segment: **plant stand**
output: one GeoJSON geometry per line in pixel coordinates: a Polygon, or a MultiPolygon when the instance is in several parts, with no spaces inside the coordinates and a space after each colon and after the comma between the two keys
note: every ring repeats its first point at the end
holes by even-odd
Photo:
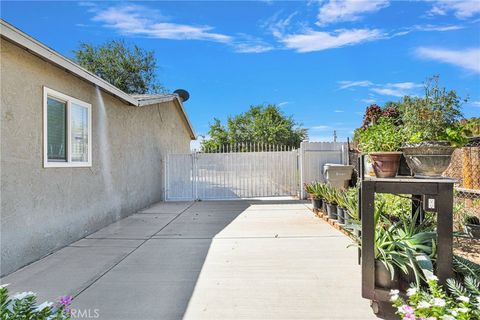
{"type": "Polygon", "coordinates": [[[366,177],[363,173],[363,155],[359,162],[361,186],[359,190],[359,214],[362,224],[362,231],[361,235],[362,243],[361,257],[362,277],[362,297],[371,300],[376,306],[380,302],[389,301],[390,296],[388,290],[375,287],[375,275],[374,234],[375,230],[374,221],[374,209],[375,193],[406,194],[411,194],[412,198],[422,201],[419,208],[419,201],[412,201],[412,214],[418,209],[437,213],[437,263],[436,274],[441,284],[445,285],[447,279],[453,276],[452,262],[453,258],[452,244],[453,238],[453,188],[456,181],[448,178],[442,179],[421,179],[410,177],[384,178],[366,177]]]}

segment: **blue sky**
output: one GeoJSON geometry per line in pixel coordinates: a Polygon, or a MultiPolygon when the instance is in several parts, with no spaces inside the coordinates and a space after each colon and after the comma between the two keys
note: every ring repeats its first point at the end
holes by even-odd
{"type": "Polygon", "coordinates": [[[398,100],[403,94],[421,95],[424,78],[436,74],[440,75],[442,84],[470,100],[463,106],[464,116],[480,116],[480,1],[337,1],[325,1],[285,2],[273,1],[217,2],[196,1],[158,2],[1,2],[1,17],[69,58],[81,42],[101,43],[108,40],[123,38],[128,42],[155,51],[158,62],[158,77],[168,89],[184,88],[190,92],[191,98],[185,105],[197,133],[206,134],[214,116],[224,121],[228,115],[234,115],[247,110],[251,104],[275,103],[309,129],[310,140],[330,140],[335,128],[340,139],[346,139],[361,122],[363,111],[372,102],[382,105],[385,101],[398,100]]]}

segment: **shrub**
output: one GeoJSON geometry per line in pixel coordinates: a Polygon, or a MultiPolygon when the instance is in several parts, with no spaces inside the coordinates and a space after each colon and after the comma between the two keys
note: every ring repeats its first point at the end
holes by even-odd
{"type": "Polygon", "coordinates": [[[457,125],[462,117],[461,108],[461,104],[462,100],[459,98],[454,90],[447,91],[445,88],[439,88],[438,77],[432,77],[425,82],[425,97],[415,97],[405,96],[402,102],[403,114],[402,118],[403,126],[403,133],[405,134],[407,141],[415,143],[425,141],[434,141],[447,140],[453,143],[459,143],[455,141],[461,135],[457,132],[461,129],[457,125]]]}
{"type": "Polygon", "coordinates": [[[398,290],[392,290],[390,294],[393,306],[397,308],[397,314],[403,319],[424,319],[461,320],[480,319],[480,285],[478,280],[472,277],[466,277],[463,284],[455,280],[451,279],[447,280],[449,291],[448,293],[439,285],[435,276],[431,276],[428,280],[428,287],[425,289],[420,289],[413,287],[407,290],[408,302],[400,297],[398,290]]]}
{"type": "Polygon", "coordinates": [[[71,301],[71,297],[68,296],[60,298],[60,301],[56,304],[49,302],[45,302],[37,306],[36,294],[32,292],[23,292],[10,297],[8,292],[7,285],[2,285],[0,288],[0,314],[2,320],[11,320],[15,319],[28,320],[67,320],[71,319],[69,308],[71,301]]]}
{"type": "Polygon", "coordinates": [[[386,152],[399,150],[403,141],[404,141],[403,136],[397,126],[390,120],[386,118],[381,118],[377,123],[363,130],[359,134],[359,147],[362,152],[366,153],[382,151],[386,152]]]}

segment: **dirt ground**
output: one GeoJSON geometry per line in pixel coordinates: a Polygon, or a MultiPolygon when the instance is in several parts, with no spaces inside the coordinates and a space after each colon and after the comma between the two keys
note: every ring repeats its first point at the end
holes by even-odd
{"type": "Polygon", "coordinates": [[[480,265],[480,240],[461,238],[455,237],[453,242],[454,250],[454,254],[459,255],[468,259],[480,265]]]}

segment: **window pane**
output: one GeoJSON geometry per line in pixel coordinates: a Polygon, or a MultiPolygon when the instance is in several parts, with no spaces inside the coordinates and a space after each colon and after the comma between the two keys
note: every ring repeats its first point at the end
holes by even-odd
{"type": "Polygon", "coordinates": [[[48,160],[57,161],[67,161],[66,154],[66,104],[51,98],[47,98],[47,130],[48,134],[47,139],[47,150],[48,160]]]}
{"type": "Polygon", "coordinates": [[[88,132],[88,109],[82,106],[71,103],[71,132],[72,136],[71,147],[71,162],[88,162],[88,145],[89,141],[88,132]]]}

